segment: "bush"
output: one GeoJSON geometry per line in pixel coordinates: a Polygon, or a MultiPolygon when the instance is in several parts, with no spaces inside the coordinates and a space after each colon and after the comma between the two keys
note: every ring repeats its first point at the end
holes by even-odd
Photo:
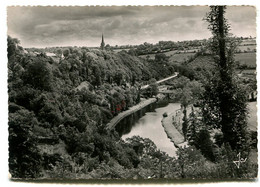
{"type": "Polygon", "coordinates": [[[166,111],[164,114],[163,112],[163,117],[167,117],[168,115],[166,111]]]}

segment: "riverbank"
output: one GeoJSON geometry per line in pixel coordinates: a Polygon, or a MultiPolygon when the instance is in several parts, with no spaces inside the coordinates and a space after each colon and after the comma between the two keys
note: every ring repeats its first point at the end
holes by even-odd
{"type": "Polygon", "coordinates": [[[149,105],[157,101],[157,98],[148,98],[150,99],[143,100],[139,103],[136,105],[131,107],[127,110],[118,114],[118,115],[113,118],[112,119],[107,125],[107,129],[111,130],[112,129],[124,118],[132,114],[149,105]]]}
{"type": "Polygon", "coordinates": [[[144,108],[133,114],[128,116],[121,121],[116,126],[116,130],[120,135],[123,140],[125,140],[134,136],[139,136],[143,138],[148,138],[153,141],[157,148],[158,149],[166,153],[172,157],[176,157],[176,153],[177,149],[172,142],[165,132],[164,128],[162,125],[162,118],[163,114],[167,111],[177,111],[180,107],[180,103],[168,103],[168,99],[162,101],[156,102],[144,108]]]}
{"type": "Polygon", "coordinates": [[[173,122],[172,118],[174,115],[174,113],[169,114],[166,118],[165,116],[162,120],[162,126],[163,126],[166,133],[168,137],[171,141],[172,142],[174,143],[175,147],[182,147],[187,145],[187,142],[185,142],[184,137],[177,129],[173,124],[173,122]]]}

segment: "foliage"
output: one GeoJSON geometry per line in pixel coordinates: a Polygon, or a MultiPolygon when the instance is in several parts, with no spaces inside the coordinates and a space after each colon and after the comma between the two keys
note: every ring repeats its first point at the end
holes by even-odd
{"type": "MultiPolygon", "coordinates": [[[[145,43],[128,51],[113,53],[113,46],[107,46],[110,50],[102,50],[74,47],[35,49],[28,49],[29,53],[25,53],[18,40],[8,37],[8,83],[9,105],[9,168],[13,177],[24,178],[46,177],[51,178],[66,178],[70,179],[79,178],[85,179],[91,178],[184,178],[241,177],[255,176],[255,165],[251,163],[242,166],[246,172],[236,170],[232,164],[227,164],[229,156],[234,160],[236,153],[227,147],[223,147],[223,138],[219,137],[217,143],[217,149],[211,140],[208,129],[202,127],[195,114],[187,118],[186,107],[199,101],[201,91],[206,90],[202,103],[214,114],[217,114],[219,93],[214,88],[218,88],[219,79],[210,79],[210,84],[203,86],[197,81],[212,74],[208,73],[203,74],[203,67],[199,76],[195,73],[198,69],[193,63],[204,59],[196,55],[182,64],[171,64],[167,55],[163,54],[161,50],[187,50],[186,46],[198,47],[207,41],[167,42],[160,42],[155,45],[145,43]],[[185,107],[184,131],[191,147],[185,148],[179,148],[176,159],[159,150],[153,142],[147,138],[133,137],[123,141],[115,131],[107,131],[106,124],[116,115],[139,102],[140,98],[139,84],[151,84],[147,90],[150,97],[159,93],[156,81],[174,73],[174,71],[179,71],[181,76],[177,80],[170,83],[174,89],[178,89],[178,98],[185,107]],[[146,54],[152,51],[156,60],[137,58],[141,54],[146,54]],[[46,55],[47,51],[57,53],[58,61],[46,55]],[[210,103],[208,98],[216,96],[217,100],[210,103]],[[207,159],[216,162],[211,164],[207,159]]],[[[243,101],[236,105],[232,105],[232,111],[243,111],[243,101]]],[[[237,124],[243,124],[243,116],[238,112],[234,118],[237,124]]],[[[242,92],[234,90],[235,95],[234,104],[238,97],[243,98],[242,92]]],[[[251,142],[252,147],[256,146],[255,135],[252,135],[251,142]]],[[[238,135],[241,131],[238,125],[234,127],[238,135]]],[[[204,112],[204,120],[211,118],[204,112]]],[[[216,126],[221,125],[216,115],[216,126]]],[[[239,138],[240,142],[245,141],[239,138]]],[[[203,58],[207,61],[208,57],[203,58]]],[[[215,76],[219,75],[218,71],[215,76]]]]}
{"type": "Polygon", "coordinates": [[[8,44],[7,49],[8,55],[8,59],[12,56],[17,54],[21,54],[20,53],[23,49],[20,45],[19,47],[20,41],[16,38],[12,38],[9,36],[8,35],[7,42],[8,44]]]}
{"type": "MultiPolygon", "coordinates": [[[[223,145],[218,151],[218,156],[216,162],[214,163],[207,161],[197,149],[193,146],[185,148],[180,148],[177,152],[178,157],[176,166],[177,166],[177,171],[178,178],[195,179],[193,178],[200,179],[236,179],[240,178],[244,179],[253,178],[257,176],[257,164],[252,162],[253,161],[247,158],[247,161],[241,164],[239,168],[232,162],[238,160],[237,154],[233,151],[229,145],[223,145]]],[[[241,158],[246,158],[245,155],[241,155],[241,158]]]]}
{"type": "Polygon", "coordinates": [[[161,63],[168,60],[168,57],[163,53],[159,53],[155,55],[155,61],[159,63],[161,63]]]}
{"type": "Polygon", "coordinates": [[[196,115],[196,114],[193,107],[192,108],[191,113],[189,115],[189,123],[187,129],[186,139],[187,139],[189,144],[192,145],[196,146],[198,137],[198,131],[200,130],[201,126],[201,125],[198,119],[198,115],[196,115]]]}
{"type": "Polygon", "coordinates": [[[186,140],[187,130],[188,125],[187,112],[186,106],[184,106],[183,111],[183,117],[182,121],[183,119],[182,128],[182,132],[184,136],[185,141],[186,140]]]}
{"type": "Polygon", "coordinates": [[[12,177],[17,178],[34,178],[39,177],[40,165],[41,161],[41,157],[36,146],[37,145],[36,138],[32,130],[34,125],[38,123],[33,113],[25,109],[21,109],[13,113],[9,113],[9,158],[9,169],[12,177]]]}
{"type": "Polygon", "coordinates": [[[158,88],[158,84],[156,83],[156,79],[153,78],[149,80],[149,84],[148,88],[147,88],[143,91],[142,92],[143,95],[149,97],[155,96],[157,95],[159,90],[158,88]]]}
{"type": "Polygon", "coordinates": [[[149,91],[150,89],[150,94],[153,95],[157,95],[159,90],[158,91],[158,86],[156,82],[151,82],[151,83],[148,88],[149,91]]]}
{"type": "MultiPolygon", "coordinates": [[[[138,86],[142,80],[148,80],[152,77],[162,78],[173,73],[167,70],[168,66],[153,68],[145,61],[137,57],[131,56],[124,52],[116,54],[111,51],[93,51],[83,48],[77,48],[55,49],[60,59],[56,61],[46,55],[43,49],[35,49],[26,54],[20,46],[18,40],[8,37],[8,66],[9,72],[8,76],[9,110],[9,134],[10,158],[9,163],[11,176],[19,178],[48,177],[65,178],[76,177],[78,173],[82,173],[81,177],[89,177],[97,175],[102,179],[105,171],[116,174],[118,167],[120,171],[114,177],[134,177],[131,172],[139,167],[140,161],[135,145],[121,141],[115,132],[107,132],[106,125],[111,119],[115,115],[140,101],[140,94],[138,86]],[[54,149],[64,144],[64,148],[54,149]]],[[[152,79],[151,84],[152,95],[157,93],[156,79],[152,79]]],[[[145,173],[149,173],[147,169],[138,168],[145,173]]]]}
{"type": "Polygon", "coordinates": [[[204,165],[205,165],[206,160],[196,148],[192,146],[187,147],[189,148],[179,148],[177,152],[177,157],[178,157],[177,161],[177,165],[179,172],[179,178],[192,178],[196,176],[196,178],[203,178],[204,176],[195,171],[200,168],[204,165]]]}
{"type": "Polygon", "coordinates": [[[208,14],[206,19],[209,23],[209,28],[212,32],[213,36],[211,48],[215,56],[215,62],[217,67],[215,75],[205,84],[205,90],[202,105],[202,110],[204,121],[209,127],[220,128],[223,134],[224,142],[229,143],[233,149],[238,150],[243,148],[246,143],[246,120],[247,116],[246,99],[246,95],[239,84],[234,74],[234,55],[233,55],[236,44],[234,41],[228,38],[229,26],[224,16],[225,11],[225,7],[221,6],[213,6],[208,14]]]}

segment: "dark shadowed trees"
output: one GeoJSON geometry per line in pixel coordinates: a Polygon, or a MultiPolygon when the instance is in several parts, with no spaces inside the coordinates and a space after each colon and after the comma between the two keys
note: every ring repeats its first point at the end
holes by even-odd
{"type": "Polygon", "coordinates": [[[40,155],[37,146],[36,148],[37,143],[36,138],[32,131],[34,125],[38,123],[33,113],[25,109],[21,109],[13,113],[9,113],[9,123],[8,121],[9,129],[9,164],[10,172],[13,178],[34,178],[39,176],[41,156],[40,155]]]}
{"type": "Polygon", "coordinates": [[[234,71],[234,52],[236,45],[231,39],[229,33],[229,26],[224,16],[226,7],[224,6],[212,6],[210,11],[207,15],[206,19],[209,24],[208,29],[212,32],[213,36],[211,46],[212,52],[214,55],[216,66],[216,70],[214,76],[209,79],[205,85],[205,91],[202,104],[202,110],[204,122],[211,128],[218,128],[222,130],[224,142],[229,143],[232,149],[239,150],[245,145],[246,141],[247,112],[246,95],[239,83],[234,71]]]}
{"type": "Polygon", "coordinates": [[[19,46],[20,42],[17,38],[13,38],[9,36],[8,37],[7,41],[8,43],[7,50],[8,54],[8,58],[9,58],[16,53],[18,53],[22,48],[23,47],[19,46]]]}
{"type": "Polygon", "coordinates": [[[53,75],[51,70],[48,66],[48,63],[45,58],[40,57],[36,57],[33,62],[29,64],[26,73],[25,71],[24,81],[29,84],[35,88],[42,90],[50,91],[52,88],[52,83],[53,75]]]}

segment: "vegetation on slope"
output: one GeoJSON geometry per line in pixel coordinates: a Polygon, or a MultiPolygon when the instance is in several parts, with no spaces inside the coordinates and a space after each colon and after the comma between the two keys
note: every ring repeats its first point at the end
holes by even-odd
{"type": "MultiPolygon", "coordinates": [[[[203,56],[199,53],[181,64],[171,63],[165,54],[156,54],[154,59],[145,60],[137,57],[134,51],[114,53],[110,51],[103,51],[85,48],[67,48],[62,51],[57,52],[58,58],[49,57],[42,51],[25,53],[18,40],[8,37],[8,72],[9,114],[9,164],[10,172],[14,178],[36,178],[40,177],[55,178],[83,179],[94,178],[195,178],[244,178],[257,177],[257,165],[249,159],[238,170],[233,161],[237,159],[237,153],[232,146],[225,143],[222,134],[216,135],[213,142],[209,131],[201,124],[200,117],[193,111],[189,117],[185,108],[190,104],[195,104],[200,98],[206,87],[201,85],[202,80],[212,75],[216,67],[204,62],[212,61],[210,56],[203,56]],[[115,131],[108,132],[105,127],[108,121],[114,116],[139,102],[140,98],[139,86],[149,81],[156,82],[151,78],[159,79],[171,75],[175,70],[181,74],[178,79],[169,83],[177,92],[177,97],[185,109],[183,121],[186,126],[182,128],[186,138],[190,143],[190,147],[177,150],[178,158],[172,158],[158,150],[151,140],[138,137],[133,137],[123,142],[115,131]]],[[[256,149],[256,143],[252,143],[248,138],[247,147],[256,149]]],[[[212,94],[214,98],[216,92],[207,92],[212,94]]]]}
{"type": "MultiPolygon", "coordinates": [[[[122,169],[133,169],[138,167],[140,160],[134,145],[121,141],[116,132],[108,132],[105,127],[107,123],[113,116],[139,102],[140,97],[139,88],[141,81],[147,81],[153,77],[161,78],[173,72],[167,70],[167,64],[153,69],[144,60],[129,55],[124,52],[116,54],[109,52],[96,50],[92,51],[71,49],[64,52],[64,57],[57,62],[43,53],[35,55],[25,53],[18,40],[8,37],[8,55],[9,59],[8,66],[9,120],[9,160],[10,172],[14,178],[58,177],[73,177],[75,173],[80,173],[85,176],[90,175],[94,178],[103,178],[101,166],[107,167],[114,172],[118,166],[122,169]],[[57,152],[56,147],[61,147],[57,152]],[[61,170],[65,171],[60,174],[61,170]]],[[[122,178],[123,174],[109,177],[122,178]]],[[[159,156],[164,154],[157,150],[159,156]]]]}

